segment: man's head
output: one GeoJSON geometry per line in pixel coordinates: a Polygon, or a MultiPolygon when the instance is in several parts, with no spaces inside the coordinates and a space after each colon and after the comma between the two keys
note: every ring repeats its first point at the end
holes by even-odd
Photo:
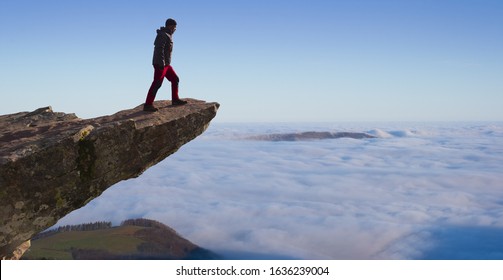
{"type": "Polygon", "coordinates": [[[177,23],[174,19],[170,18],[169,17],[166,21],[165,26],[170,32],[171,34],[175,32],[177,24],[177,23]]]}

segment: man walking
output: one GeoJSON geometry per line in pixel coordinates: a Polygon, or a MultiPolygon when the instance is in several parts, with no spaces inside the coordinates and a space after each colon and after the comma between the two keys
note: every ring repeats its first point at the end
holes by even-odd
{"type": "Polygon", "coordinates": [[[171,65],[171,55],[173,47],[173,43],[172,36],[176,29],[177,24],[174,19],[170,18],[166,20],[165,26],[157,30],[157,35],[154,44],[153,64],[154,70],[154,78],[147,95],[143,110],[145,111],[154,112],[159,110],[152,105],[158,90],[161,87],[164,77],[171,82],[172,100],[172,105],[183,105],[187,103],[187,101],[181,100],[178,95],[178,90],[179,78],[171,65]]]}

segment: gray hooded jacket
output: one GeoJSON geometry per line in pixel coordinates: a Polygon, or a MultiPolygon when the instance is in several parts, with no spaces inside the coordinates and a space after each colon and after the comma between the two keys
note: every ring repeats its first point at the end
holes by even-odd
{"type": "Polygon", "coordinates": [[[171,55],[173,47],[173,43],[172,36],[165,27],[161,27],[161,28],[157,30],[157,35],[154,42],[153,65],[157,65],[161,67],[165,66],[170,65],[171,61],[171,55]]]}

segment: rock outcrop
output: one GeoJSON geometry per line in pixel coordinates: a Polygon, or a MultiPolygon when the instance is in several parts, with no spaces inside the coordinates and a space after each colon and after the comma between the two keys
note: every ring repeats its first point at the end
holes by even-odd
{"type": "Polygon", "coordinates": [[[34,235],[53,225],[62,217],[70,212],[83,206],[98,196],[109,187],[122,180],[139,176],[147,169],[178,150],[181,146],[203,133],[216,114],[220,104],[188,99],[189,104],[181,106],[172,106],[170,101],[158,101],[154,104],[161,110],[154,113],[143,112],[141,106],[112,115],[89,119],[79,119],[74,114],[54,113],[50,107],[42,108],[30,113],[20,113],[0,116],[0,258],[12,258],[13,253],[34,235]]]}

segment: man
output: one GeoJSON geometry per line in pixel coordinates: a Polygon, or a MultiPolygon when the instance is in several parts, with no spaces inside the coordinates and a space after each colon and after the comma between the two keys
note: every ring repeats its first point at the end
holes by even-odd
{"type": "Polygon", "coordinates": [[[172,105],[183,105],[187,103],[187,101],[181,100],[178,95],[178,90],[179,78],[171,65],[171,55],[173,47],[173,43],[172,36],[176,29],[177,24],[174,19],[170,18],[166,20],[165,26],[157,30],[157,35],[154,44],[153,64],[154,70],[154,79],[148,92],[143,111],[155,112],[159,110],[153,105],[158,89],[161,87],[164,77],[171,82],[172,100],[172,105]]]}

